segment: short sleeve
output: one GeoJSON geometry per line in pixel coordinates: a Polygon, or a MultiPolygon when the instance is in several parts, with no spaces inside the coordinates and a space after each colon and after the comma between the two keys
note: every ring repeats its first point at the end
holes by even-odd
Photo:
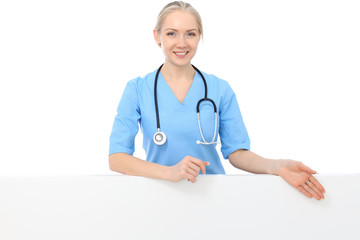
{"type": "Polygon", "coordinates": [[[139,105],[138,96],[137,84],[136,79],[128,82],[125,88],[117,109],[117,114],[114,121],[112,130],[110,138],[109,155],[114,153],[118,153],[123,152],[132,155],[135,150],[135,145],[134,141],[139,129],[139,123],[141,116],[139,105]]]}
{"type": "Polygon", "coordinates": [[[223,155],[224,159],[228,159],[228,156],[233,152],[239,149],[243,149],[250,150],[250,140],[245,126],[243,120],[238,104],[235,93],[234,93],[229,84],[225,82],[226,87],[224,96],[221,102],[219,110],[220,122],[219,131],[221,142],[221,151],[223,155]]]}

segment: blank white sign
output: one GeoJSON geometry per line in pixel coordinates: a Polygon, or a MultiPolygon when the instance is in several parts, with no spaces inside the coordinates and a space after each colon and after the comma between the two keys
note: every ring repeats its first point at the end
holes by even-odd
{"type": "Polygon", "coordinates": [[[24,240],[97,239],[128,239],[180,240],[187,239],[276,239],[280,240],[325,239],[339,239],[356,240],[360,238],[358,233],[360,210],[360,175],[321,175],[317,177],[326,189],[325,199],[319,201],[307,198],[291,187],[278,176],[256,175],[208,176],[200,176],[195,184],[185,181],[175,183],[138,177],[120,176],[14,177],[0,177],[0,239],[13,240],[24,240]]]}

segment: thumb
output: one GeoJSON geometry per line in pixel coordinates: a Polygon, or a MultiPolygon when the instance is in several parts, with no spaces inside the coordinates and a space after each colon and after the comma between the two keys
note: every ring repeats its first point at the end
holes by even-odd
{"type": "Polygon", "coordinates": [[[205,167],[203,173],[204,174],[206,174],[206,166],[210,165],[210,162],[204,162],[203,160],[203,164],[205,167]]]}

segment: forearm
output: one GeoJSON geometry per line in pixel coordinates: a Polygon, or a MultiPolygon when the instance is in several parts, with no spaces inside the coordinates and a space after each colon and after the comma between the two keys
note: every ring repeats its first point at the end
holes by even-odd
{"type": "Polygon", "coordinates": [[[229,160],[231,164],[235,167],[248,172],[260,174],[269,174],[278,175],[281,165],[281,161],[272,159],[264,158],[250,151],[249,151],[241,149],[236,151],[229,155],[229,160]]]}
{"type": "Polygon", "coordinates": [[[116,153],[109,156],[109,165],[111,170],[117,172],[129,175],[140,176],[157,179],[162,179],[169,180],[169,167],[139,159],[126,153],[116,153]]]}

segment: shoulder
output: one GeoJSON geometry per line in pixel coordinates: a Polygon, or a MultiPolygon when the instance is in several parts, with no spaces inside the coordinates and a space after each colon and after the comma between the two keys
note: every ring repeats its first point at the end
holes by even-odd
{"type": "Polygon", "coordinates": [[[219,104],[218,102],[220,108],[225,106],[230,102],[236,100],[236,97],[235,93],[228,82],[228,81],[225,80],[213,74],[209,74],[204,72],[202,72],[206,80],[208,87],[209,95],[218,98],[219,102],[219,104]]]}
{"type": "Polygon", "coordinates": [[[201,72],[205,78],[208,85],[214,87],[219,91],[224,93],[232,90],[228,82],[224,79],[213,74],[211,74],[201,71],[201,72]]]}
{"type": "Polygon", "coordinates": [[[124,94],[129,95],[137,96],[138,98],[142,96],[145,93],[149,93],[153,92],[154,87],[155,77],[157,70],[154,71],[147,74],[143,76],[139,76],[132,79],[127,82],[124,90],[124,94]]]}
{"type": "Polygon", "coordinates": [[[137,103],[138,103],[142,95],[144,95],[144,92],[152,92],[154,87],[153,88],[155,79],[154,81],[156,71],[148,73],[144,76],[139,76],[132,79],[127,82],[123,91],[122,98],[126,98],[131,100],[132,102],[137,103]]]}
{"type": "Polygon", "coordinates": [[[153,85],[154,83],[156,72],[157,70],[154,71],[147,74],[143,76],[139,76],[135,78],[134,78],[127,82],[127,87],[133,88],[140,89],[148,85],[153,85]]]}

